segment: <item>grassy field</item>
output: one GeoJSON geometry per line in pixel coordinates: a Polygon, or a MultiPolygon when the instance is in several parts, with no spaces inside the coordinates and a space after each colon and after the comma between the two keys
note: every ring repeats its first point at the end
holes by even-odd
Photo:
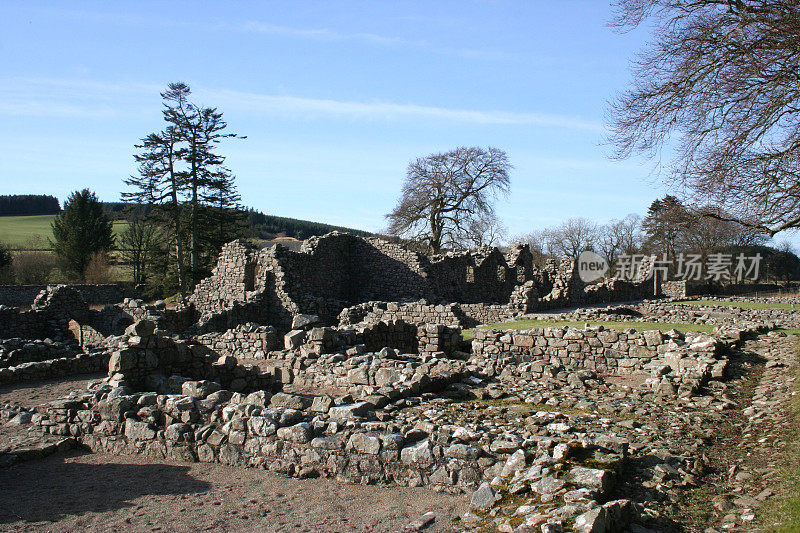
{"type": "MultiPolygon", "coordinates": [[[[39,241],[34,247],[49,248],[48,239],[52,238],[51,224],[56,215],[40,215],[38,216],[12,216],[0,217],[0,242],[14,248],[21,248],[31,246],[34,241],[39,241]]],[[[115,221],[113,227],[116,236],[123,231],[128,224],[124,221],[115,221]]]]}
{"type": "MultiPolygon", "coordinates": [[[[649,330],[655,330],[666,331],[674,329],[684,333],[688,331],[712,332],[713,325],[701,324],[669,323],[594,321],[588,322],[529,319],[478,326],[482,329],[509,330],[520,330],[544,327],[565,327],[584,328],[586,324],[593,326],[601,325],[606,328],[619,330],[632,328],[640,331],[649,330]]],[[[474,329],[463,330],[462,335],[465,341],[474,338],[474,329]]]]}
{"type": "Polygon", "coordinates": [[[673,302],[679,304],[702,306],[711,306],[738,307],[744,309],[791,309],[790,303],[778,302],[767,303],[763,302],[731,301],[701,300],[684,300],[673,302]]]}

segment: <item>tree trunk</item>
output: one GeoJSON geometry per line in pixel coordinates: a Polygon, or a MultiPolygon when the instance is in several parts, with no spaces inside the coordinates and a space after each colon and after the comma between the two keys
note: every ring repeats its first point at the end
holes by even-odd
{"type": "MultiPolygon", "coordinates": [[[[192,185],[191,216],[190,225],[191,223],[191,239],[190,243],[191,251],[191,267],[192,275],[195,276],[199,269],[198,247],[199,243],[197,218],[198,214],[198,191],[197,180],[193,178],[192,185]]],[[[196,171],[193,167],[193,173],[196,171]]]]}

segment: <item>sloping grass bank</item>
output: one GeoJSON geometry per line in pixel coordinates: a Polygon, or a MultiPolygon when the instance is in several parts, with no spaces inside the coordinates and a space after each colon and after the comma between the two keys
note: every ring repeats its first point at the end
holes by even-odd
{"type": "MultiPolygon", "coordinates": [[[[762,511],[762,516],[780,518],[780,523],[767,528],[767,531],[774,533],[794,533],[800,531],[800,471],[797,467],[800,462],[800,394],[800,372],[796,366],[793,371],[798,378],[794,384],[794,394],[791,405],[793,424],[786,428],[786,432],[782,437],[785,441],[784,456],[780,470],[780,486],[776,487],[779,493],[762,511]]],[[[800,342],[795,347],[795,352],[800,356],[800,342]]]]}

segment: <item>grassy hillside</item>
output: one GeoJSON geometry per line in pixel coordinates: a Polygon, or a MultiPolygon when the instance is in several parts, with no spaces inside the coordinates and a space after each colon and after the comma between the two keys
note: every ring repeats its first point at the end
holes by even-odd
{"type": "MultiPolygon", "coordinates": [[[[321,235],[333,231],[344,231],[364,236],[371,235],[367,232],[315,222],[268,215],[248,210],[247,215],[250,219],[252,237],[260,239],[271,240],[281,235],[300,240],[316,235],[321,235]]],[[[51,222],[56,215],[38,215],[36,216],[0,216],[0,242],[16,249],[32,247],[39,248],[49,248],[48,239],[52,238],[51,222]],[[39,239],[39,244],[33,244],[32,239],[39,239]]],[[[108,214],[112,217],[119,216],[119,209],[113,210],[126,204],[109,204],[105,204],[108,214]]],[[[123,220],[114,220],[114,233],[117,235],[125,229],[127,223],[123,220]]]]}
{"type": "MultiPolygon", "coordinates": [[[[48,239],[52,239],[52,234],[51,223],[56,215],[39,215],[37,216],[10,216],[0,217],[0,242],[1,242],[13,248],[23,248],[29,246],[32,240],[39,238],[41,248],[49,248],[48,239]]],[[[113,228],[115,234],[119,234],[126,227],[126,222],[122,221],[115,221],[113,228]]]]}

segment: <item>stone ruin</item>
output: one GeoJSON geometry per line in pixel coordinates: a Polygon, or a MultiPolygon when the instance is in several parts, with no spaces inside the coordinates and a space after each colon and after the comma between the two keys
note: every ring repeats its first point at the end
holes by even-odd
{"type": "MultiPolygon", "coordinates": [[[[542,269],[535,267],[525,246],[504,254],[496,249],[429,257],[383,240],[332,234],[306,241],[300,251],[261,249],[237,240],[225,246],[212,276],[200,283],[186,305],[176,310],[132,300],[97,310],[88,307],[77,292],[61,285],[42,291],[29,311],[0,306],[0,384],[102,371],[108,374],[84,390],[23,415],[48,438],[62,438],[91,450],[264,468],[294,477],[332,477],[349,482],[431,486],[437,490],[470,493],[473,512],[465,526],[479,528],[495,523],[492,507],[525,494],[529,499],[506,524],[555,531],[568,523],[578,531],[605,531],[648,519],[644,504],[616,497],[621,473],[632,461],[629,445],[639,427],[633,422],[610,434],[604,412],[627,413],[612,398],[634,397],[644,402],[637,408],[675,426],[684,422],[670,407],[702,404],[724,410],[728,404],[713,392],[725,389],[733,349],[755,333],[798,318],[788,311],[766,324],[763,311],[752,311],[749,322],[720,320],[712,334],[560,327],[512,331],[476,329],[472,342],[462,340],[462,328],[500,321],[532,311],[654,296],[652,282],[644,278],[633,284],[614,280],[587,286],[578,279],[573,261],[550,262],[542,269]]],[[[647,301],[624,313],[619,306],[564,314],[565,318],[606,316],[631,321],[647,313],[670,318],[682,307],[647,301]]],[[[665,455],[647,474],[675,481],[692,466],[688,458],[665,455]]]]}
{"type": "Polygon", "coordinates": [[[189,300],[189,308],[195,312],[200,330],[228,329],[240,323],[253,322],[272,325],[283,331],[287,331],[296,314],[318,315],[326,325],[332,325],[345,309],[371,302],[420,302],[424,305],[458,304],[459,325],[469,326],[536,310],[600,302],[639,299],[654,295],[652,282],[648,281],[649,269],[642,268],[636,283],[613,280],[588,286],[579,279],[575,260],[550,261],[541,269],[534,265],[529,247],[520,244],[504,255],[498,248],[430,256],[411,251],[398,244],[377,238],[363,238],[346,234],[333,233],[305,241],[298,252],[276,247],[260,249],[243,241],[235,241],[225,246],[211,276],[200,283],[189,300]]]}

